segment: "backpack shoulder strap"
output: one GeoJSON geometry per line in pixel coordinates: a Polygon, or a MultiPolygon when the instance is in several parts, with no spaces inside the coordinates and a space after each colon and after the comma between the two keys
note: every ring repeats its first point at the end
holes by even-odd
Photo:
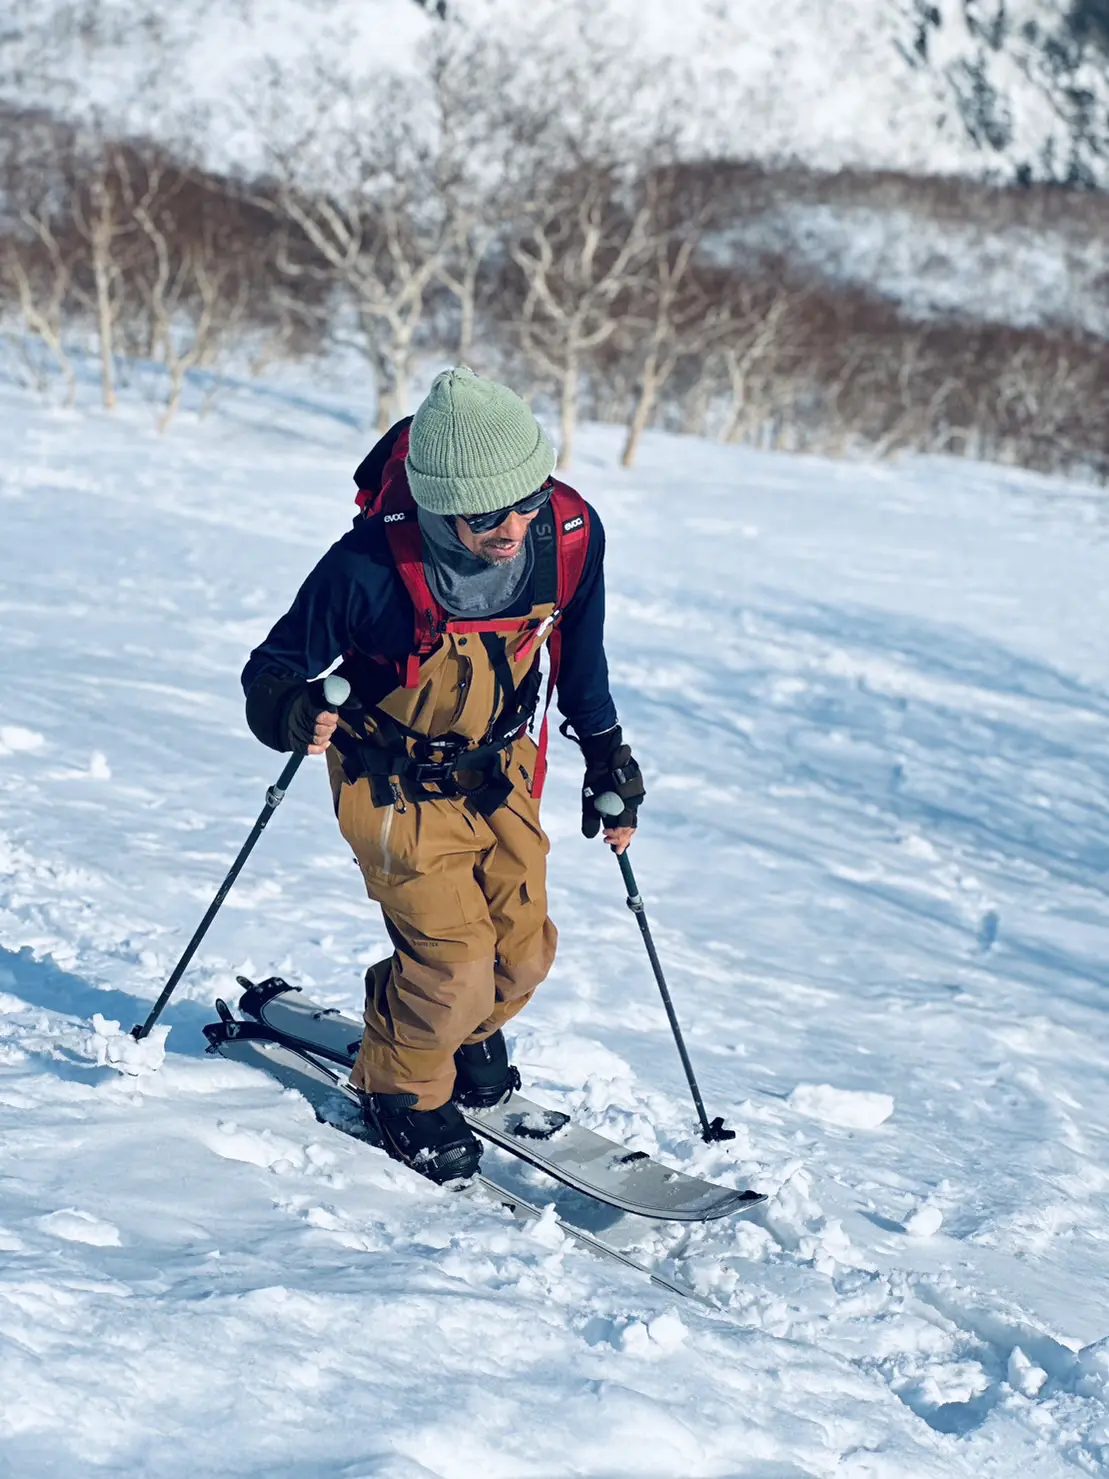
{"type": "MultiPolygon", "coordinates": [[[[585,501],[572,487],[557,481],[550,504],[557,556],[557,609],[563,612],[580,585],[590,539],[590,511],[585,501]]],[[[550,636],[547,646],[549,665],[545,690],[542,696],[542,720],[538,739],[532,795],[538,799],[544,788],[548,765],[547,757],[549,733],[548,711],[558,678],[561,658],[562,630],[557,624],[550,636]]]]}
{"type": "Polygon", "coordinates": [[[415,501],[409,487],[405,467],[409,439],[408,424],[403,424],[391,446],[378,489],[360,490],[357,499],[365,517],[381,519],[393,562],[413,606],[415,627],[414,648],[407,661],[403,677],[405,687],[416,686],[421,657],[429,652],[437,640],[445,616],[428,583],[423,561],[423,548],[415,501]]]}
{"type": "Polygon", "coordinates": [[[382,489],[385,471],[402,438],[404,445],[402,456],[406,454],[410,426],[413,418],[407,416],[392,426],[379,440],[356,469],[354,476],[357,491],[356,502],[363,514],[373,514],[382,489]]]}
{"type": "Polygon", "coordinates": [[[581,580],[589,544],[590,532],[589,506],[577,491],[565,484],[557,481],[551,502],[554,516],[558,558],[558,608],[564,610],[575,593],[581,580]]]}

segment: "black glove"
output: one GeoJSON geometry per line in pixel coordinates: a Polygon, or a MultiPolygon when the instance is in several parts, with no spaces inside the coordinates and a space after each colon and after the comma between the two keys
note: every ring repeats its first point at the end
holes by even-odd
{"type": "Polygon", "coordinates": [[[316,715],[330,707],[324,697],[322,681],[307,683],[302,679],[264,671],[252,685],[246,697],[246,716],[250,729],[262,743],[279,752],[294,750],[304,753],[313,736],[316,715]]]}
{"type": "Polygon", "coordinates": [[[629,748],[624,742],[620,725],[607,732],[578,739],[586,764],[582,793],[582,833],[587,838],[595,837],[601,827],[637,827],[637,810],[645,798],[645,789],[640,769],[629,748]],[[606,792],[613,792],[624,801],[624,810],[617,816],[603,818],[594,805],[595,798],[606,792]]]}
{"type": "Polygon", "coordinates": [[[264,671],[253,683],[246,696],[246,718],[251,731],[262,743],[279,752],[289,751],[291,744],[288,734],[288,716],[290,709],[305,687],[303,679],[264,671]]]}
{"type": "Polygon", "coordinates": [[[309,745],[313,742],[317,716],[324,712],[335,712],[335,708],[324,697],[322,681],[314,681],[302,686],[289,706],[285,719],[287,746],[295,752],[306,753],[309,745]]]}

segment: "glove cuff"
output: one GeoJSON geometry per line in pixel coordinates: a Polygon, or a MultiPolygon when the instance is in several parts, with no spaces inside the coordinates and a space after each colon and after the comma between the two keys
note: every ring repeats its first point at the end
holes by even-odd
{"type": "Polygon", "coordinates": [[[624,742],[621,725],[616,725],[611,729],[600,734],[580,737],[578,742],[587,765],[603,764],[611,759],[624,742]]]}
{"type": "Polygon", "coordinates": [[[288,723],[291,710],[304,688],[304,680],[264,672],[255,680],[246,696],[246,716],[248,725],[255,737],[268,747],[280,752],[286,752],[293,748],[288,734],[288,723]]]}

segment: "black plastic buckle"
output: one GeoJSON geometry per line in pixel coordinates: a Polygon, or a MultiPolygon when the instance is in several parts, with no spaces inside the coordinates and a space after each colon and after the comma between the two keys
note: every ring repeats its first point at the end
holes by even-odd
{"type": "Polygon", "coordinates": [[[411,756],[404,774],[418,784],[433,782],[441,785],[453,783],[453,773],[467,752],[467,741],[458,737],[446,736],[422,741],[411,756]]]}
{"type": "Polygon", "coordinates": [[[455,769],[454,759],[437,762],[413,763],[408,772],[408,776],[421,786],[431,782],[442,785],[453,782],[453,773],[455,769]]]}
{"type": "Polygon", "coordinates": [[[525,716],[511,732],[501,738],[497,745],[500,750],[506,751],[528,732],[535,711],[533,710],[529,715],[525,716]]]}

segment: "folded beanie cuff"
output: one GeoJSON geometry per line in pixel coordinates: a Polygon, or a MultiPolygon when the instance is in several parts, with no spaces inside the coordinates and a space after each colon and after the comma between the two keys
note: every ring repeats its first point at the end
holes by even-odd
{"type": "Polygon", "coordinates": [[[448,515],[488,513],[509,506],[536,491],[553,472],[557,459],[554,449],[541,431],[537,444],[530,456],[517,467],[483,476],[438,475],[422,472],[413,465],[411,452],[405,462],[408,482],[415,502],[429,512],[448,515]]]}

